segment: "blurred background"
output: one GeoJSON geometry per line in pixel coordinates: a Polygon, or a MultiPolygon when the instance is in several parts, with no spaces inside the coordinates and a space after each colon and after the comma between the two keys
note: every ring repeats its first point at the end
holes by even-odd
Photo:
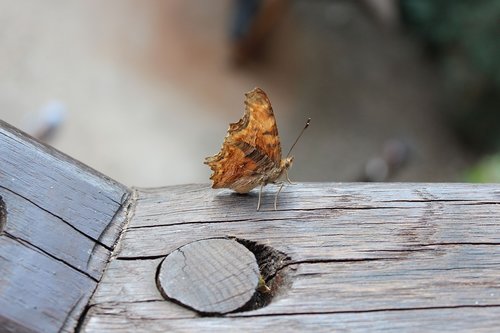
{"type": "Polygon", "coordinates": [[[204,158],[219,151],[229,123],[238,121],[244,113],[244,93],[257,86],[263,88],[270,97],[278,123],[283,152],[287,151],[309,116],[312,124],[294,150],[295,161],[289,175],[295,181],[500,181],[500,2],[495,0],[470,1],[446,0],[316,0],[230,0],[208,1],[157,0],[15,1],[0,0],[0,118],[126,185],[147,187],[209,181],[210,170],[203,162],[204,158]]]}

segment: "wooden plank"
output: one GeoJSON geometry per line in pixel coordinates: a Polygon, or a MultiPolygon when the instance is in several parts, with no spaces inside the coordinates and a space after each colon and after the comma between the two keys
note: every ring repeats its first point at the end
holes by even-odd
{"type": "Polygon", "coordinates": [[[9,236],[22,242],[28,244],[49,256],[64,263],[73,269],[87,275],[96,281],[100,279],[110,256],[110,251],[98,243],[89,238],[84,236],[70,225],[44,210],[40,209],[35,205],[29,201],[3,188],[0,188],[0,195],[6,204],[6,210],[9,222],[6,225],[3,237],[9,236]]]}
{"type": "Polygon", "coordinates": [[[105,305],[97,307],[91,309],[88,323],[84,331],[89,332],[163,332],[167,331],[178,332],[335,332],[391,332],[395,333],[406,332],[489,332],[494,333],[498,332],[498,308],[485,307],[438,309],[416,309],[409,311],[385,311],[353,313],[309,314],[299,314],[283,316],[225,317],[218,318],[210,317],[182,317],[172,320],[165,317],[165,311],[155,312],[149,307],[152,303],[105,305]]]}
{"type": "Polygon", "coordinates": [[[0,187],[13,192],[63,220],[87,236],[109,248],[113,246],[121,227],[109,224],[120,206],[126,201],[128,194],[128,189],[122,185],[65,155],[37,141],[0,120],[0,187]]]}
{"type": "MultiPolygon", "coordinates": [[[[392,310],[432,307],[489,306],[500,306],[500,296],[498,292],[500,271],[500,257],[491,255],[491,245],[449,245],[447,246],[435,246],[425,251],[414,251],[408,258],[398,254],[392,258],[372,260],[338,260],[314,262],[289,263],[290,277],[294,285],[283,295],[275,297],[271,305],[258,310],[237,314],[240,316],[266,314],[282,315],[296,312],[298,303],[307,313],[370,311],[385,309],[392,310]]],[[[153,277],[161,259],[144,259],[142,260],[116,260],[112,262],[92,301],[93,305],[102,304],[158,302],[158,307],[165,308],[153,277]]],[[[169,309],[164,316],[177,311],[169,309]]],[[[177,308],[176,304],[171,304],[171,308],[177,308]]]]}
{"type": "Polygon", "coordinates": [[[228,190],[212,190],[208,184],[197,184],[173,186],[168,188],[140,189],[143,196],[140,200],[141,208],[136,211],[137,217],[134,222],[134,227],[151,226],[199,222],[252,221],[295,218],[299,217],[318,216],[322,212],[328,217],[337,211],[344,209],[349,210],[397,208],[435,208],[443,202],[467,205],[498,203],[500,195],[499,185],[493,184],[439,184],[387,183],[383,185],[371,183],[338,183],[319,187],[318,183],[303,183],[299,185],[285,185],[278,199],[278,214],[273,210],[274,195],[277,188],[271,185],[264,187],[262,210],[255,212],[258,194],[256,190],[245,196],[236,194],[228,190]],[[167,206],[170,210],[168,214],[164,213],[167,206]]]}
{"type": "Polygon", "coordinates": [[[0,332],[73,332],[107,264],[127,217],[130,190],[48,146],[40,143],[21,132],[0,121],[0,244],[0,332]]]}
{"type": "MultiPolygon", "coordinates": [[[[135,302],[163,301],[164,300],[157,287],[155,278],[158,267],[163,259],[163,257],[155,259],[133,260],[112,260],[109,264],[103,277],[98,286],[90,303],[91,307],[97,304],[105,303],[124,302],[124,303],[135,302]],[[129,279],[134,276],[134,280],[129,279]]],[[[193,313],[189,310],[188,313],[193,313]]]]}
{"type": "Polygon", "coordinates": [[[31,331],[36,332],[56,332],[62,330],[70,332],[75,327],[80,314],[86,305],[97,282],[75,270],[69,269],[65,263],[53,259],[27,243],[3,235],[0,239],[0,325],[2,333],[10,327],[10,331],[17,332],[31,331]]]}
{"type": "Polygon", "coordinates": [[[498,221],[500,194],[499,186],[447,184],[418,185],[412,184],[386,184],[387,193],[371,184],[333,184],[311,191],[312,184],[289,186],[280,201],[281,210],[255,211],[254,202],[257,196],[238,196],[226,191],[214,191],[205,186],[192,186],[185,191],[193,194],[192,202],[186,202],[187,196],[175,187],[166,193],[170,198],[172,192],[178,192],[178,201],[161,200],[160,193],[153,191],[140,192],[134,218],[124,237],[124,245],[119,257],[146,257],[163,255],[201,235],[205,237],[215,237],[227,235],[244,238],[268,244],[298,260],[309,260],[357,258],[361,259],[387,257],[387,251],[407,251],[420,246],[447,243],[500,243],[500,225],[498,221]],[[200,205],[206,209],[206,220],[201,219],[200,205]],[[424,193],[433,199],[422,199],[414,193],[424,193]],[[221,207],[218,200],[223,200],[230,209],[221,207]],[[469,192],[474,199],[467,199],[463,192],[469,192]],[[327,194],[336,193],[334,197],[327,194]]]}
{"type": "Polygon", "coordinates": [[[500,185],[432,184],[301,184],[288,187],[281,197],[277,211],[272,210],[272,192],[267,191],[263,199],[265,211],[255,212],[256,195],[241,196],[210,189],[205,185],[176,186],[151,190],[138,190],[135,214],[123,236],[120,250],[108,268],[93,298],[82,328],[83,332],[114,331],[216,331],[225,330],[262,331],[282,327],[289,331],[331,331],[336,329],[374,331],[495,331],[500,325],[500,259],[497,254],[500,244],[500,185]],[[202,318],[176,304],[164,300],[155,284],[154,276],[162,258],[180,246],[195,240],[222,236],[233,236],[265,244],[285,253],[291,259],[282,269],[289,283],[281,289],[268,306],[257,310],[232,314],[217,318],[202,318]]]}

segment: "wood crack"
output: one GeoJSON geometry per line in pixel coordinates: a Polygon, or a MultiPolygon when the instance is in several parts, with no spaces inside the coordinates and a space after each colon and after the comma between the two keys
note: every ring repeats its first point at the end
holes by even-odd
{"type": "Polygon", "coordinates": [[[319,211],[323,211],[352,210],[376,210],[399,209],[412,209],[415,207],[409,207],[387,206],[384,207],[380,206],[357,206],[359,207],[351,206],[339,206],[335,207],[329,207],[307,208],[287,209],[279,210],[278,208],[277,212],[295,212],[306,211],[304,212],[312,211],[314,212],[319,211]]]}
{"type": "Polygon", "coordinates": [[[5,206],[5,204],[2,197],[0,195],[0,235],[2,234],[6,224],[7,216],[7,212],[5,206]]]}
{"type": "MultiPolygon", "coordinates": [[[[215,224],[226,223],[258,222],[273,221],[287,221],[291,220],[298,221],[307,221],[307,218],[301,218],[288,217],[284,218],[261,218],[257,219],[253,218],[241,219],[217,220],[207,221],[189,221],[173,223],[168,223],[147,225],[133,226],[127,228],[127,230],[133,230],[150,228],[169,227],[183,225],[215,224]]],[[[283,212],[290,211],[298,212],[303,211],[341,210],[359,210],[382,209],[411,209],[408,207],[338,207],[334,208],[327,208],[305,209],[293,209],[283,210],[283,212]]],[[[281,210],[277,210],[278,213],[281,210]]],[[[153,216],[159,216],[158,214],[153,216]]]]}
{"type": "Polygon", "coordinates": [[[500,304],[463,304],[459,305],[419,307],[405,308],[379,308],[373,309],[351,310],[320,311],[301,312],[273,313],[263,313],[248,315],[240,315],[230,314],[230,317],[235,318],[242,318],[284,316],[312,315],[316,315],[349,314],[359,314],[379,312],[393,312],[433,310],[453,309],[474,308],[493,308],[500,307],[500,304]]]}
{"type": "MultiPolygon", "coordinates": [[[[94,307],[96,305],[94,304],[87,304],[84,308],[77,321],[74,332],[81,332],[82,330],[82,328],[88,313],[90,309],[94,307]]],[[[97,290],[97,287],[96,288],[97,290]]]]}
{"type": "Polygon", "coordinates": [[[402,259],[398,257],[383,257],[381,258],[358,258],[336,259],[317,259],[299,260],[286,262],[280,269],[293,265],[306,264],[330,263],[345,263],[366,262],[377,261],[398,260],[402,259]]]}
{"type": "Polygon", "coordinates": [[[119,256],[114,259],[118,260],[122,260],[126,261],[126,260],[130,261],[139,260],[153,260],[166,257],[169,254],[163,254],[161,255],[142,256],[129,256],[131,257],[123,256],[124,257],[119,256]]]}
{"type": "Polygon", "coordinates": [[[165,299],[159,298],[157,299],[150,299],[131,301],[120,301],[122,302],[116,301],[105,302],[95,303],[90,305],[91,307],[98,306],[113,306],[123,304],[134,304],[153,303],[158,302],[162,303],[165,302],[165,299]]]}
{"type": "MultiPolygon", "coordinates": [[[[379,249],[372,251],[363,251],[367,253],[376,253],[380,252],[383,253],[414,252],[431,251],[434,249],[428,249],[424,247],[466,246],[470,245],[475,246],[499,246],[500,243],[494,242],[445,242],[441,243],[433,243],[423,244],[407,245],[412,248],[390,249],[379,249]]],[[[386,260],[400,260],[403,258],[397,257],[383,257],[379,258],[358,258],[320,259],[316,259],[297,261],[289,261],[286,265],[299,264],[331,263],[356,262],[386,260]]],[[[116,260],[127,260],[131,261],[136,260],[153,260],[165,257],[167,254],[158,254],[160,255],[142,256],[120,256],[116,257],[116,260]]]]}
{"type": "Polygon", "coordinates": [[[15,192],[8,188],[1,185],[0,184],[0,188],[1,188],[27,201],[43,211],[51,215],[60,220],[67,225],[80,234],[93,242],[98,244],[110,251],[113,251],[110,247],[95,239],[89,235],[83,232],[61,217],[46,209],[42,207],[28,198],[27,198],[20,194],[15,192]]]}
{"type": "Polygon", "coordinates": [[[132,230],[148,228],[168,227],[175,226],[183,225],[200,224],[208,224],[229,223],[236,223],[253,221],[257,221],[258,220],[248,219],[242,219],[240,220],[228,220],[206,221],[196,221],[184,222],[165,224],[148,225],[136,226],[128,227],[127,230],[132,230]]]}
{"type": "MultiPolygon", "coordinates": [[[[123,234],[124,229],[124,225],[132,219],[130,215],[134,213],[133,212],[135,207],[134,205],[136,198],[133,194],[126,193],[124,196],[126,195],[126,201],[122,203],[120,207],[118,208],[108,224],[102,231],[97,241],[92,250],[92,254],[94,253],[96,248],[98,244],[101,244],[111,252],[112,252],[118,243],[121,237],[116,237],[115,241],[111,247],[104,246],[102,240],[111,227],[116,227],[116,223],[112,223],[117,221],[119,215],[125,211],[125,217],[121,223],[120,222],[121,228],[120,235],[123,234]]],[[[87,265],[88,265],[92,256],[90,256],[87,265]]]]}
{"type": "Polygon", "coordinates": [[[447,246],[462,245],[466,246],[467,245],[488,246],[496,246],[500,245],[500,242],[438,242],[434,243],[430,243],[414,245],[409,245],[412,246],[416,246],[416,247],[420,246],[424,247],[437,246],[447,246]]]}
{"type": "Polygon", "coordinates": [[[48,252],[28,241],[19,237],[13,235],[6,231],[3,234],[7,237],[23,245],[24,246],[28,246],[53,259],[64,264],[65,265],[78,272],[86,276],[92,280],[97,283],[99,280],[88,273],[69,263],[64,260],[59,258],[48,252]]]}
{"type": "Polygon", "coordinates": [[[500,202],[496,201],[479,201],[475,200],[457,199],[399,199],[397,200],[388,200],[382,201],[380,202],[387,203],[441,203],[439,202],[448,203],[458,203],[464,205],[483,205],[500,204],[500,202]]]}
{"type": "MultiPolygon", "coordinates": [[[[149,228],[167,227],[183,225],[192,225],[209,224],[232,223],[254,222],[275,221],[287,221],[292,219],[292,218],[273,218],[253,219],[249,218],[249,219],[226,220],[204,221],[194,221],[174,223],[164,224],[149,225],[135,226],[127,228],[127,230],[133,230],[149,228]]],[[[293,218],[293,220],[297,221],[306,220],[301,218],[293,218]]]]}
{"type": "MultiPolygon", "coordinates": [[[[80,303],[81,303],[85,296],[84,294],[81,294],[79,298],[77,300],[72,306],[68,312],[61,326],[61,331],[63,331],[68,323],[70,319],[71,319],[75,316],[75,312],[77,309],[80,303]]],[[[70,328],[67,329],[70,330],[70,328]]]]}

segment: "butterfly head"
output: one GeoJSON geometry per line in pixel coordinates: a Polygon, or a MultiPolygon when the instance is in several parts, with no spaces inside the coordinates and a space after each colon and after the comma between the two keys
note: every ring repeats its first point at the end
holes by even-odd
{"type": "Polygon", "coordinates": [[[282,170],[286,170],[290,168],[292,166],[294,157],[292,155],[281,160],[281,168],[282,170]]]}

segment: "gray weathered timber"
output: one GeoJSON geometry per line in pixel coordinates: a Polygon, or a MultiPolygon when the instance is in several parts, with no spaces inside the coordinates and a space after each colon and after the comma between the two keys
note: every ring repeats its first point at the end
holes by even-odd
{"type": "Polygon", "coordinates": [[[110,255],[110,251],[98,243],[84,236],[79,232],[58,218],[46,211],[41,209],[26,199],[15,194],[0,187],[0,195],[8,205],[7,212],[9,221],[6,225],[4,235],[23,241],[42,252],[59,260],[76,270],[96,280],[100,278],[110,255]]]}
{"type": "Polygon", "coordinates": [[[135,191],[137,198],[134,215],[124,233],[120,246],[99,284],[82,327],[82,332],[94,332],[231,331],[325,331],[340,330],[400,332],[405,331],[462,331],[495,332],[500,326],[500,185],[440,184],[391,184],[330,183],[326,184],[302,184],[287,186],[280,196],[277,212],[273,210],[274,188],[268,186],[264,193],[262,211],[255,211],[257,192],[245,197],[225,190],[213,190],[207,185],[188,185],[135,191]],[[163,299],[155,283],[155,274],[162,259],[180,246],[201,239],[226,236],[238,237],[270,246],[288,255],[290,259],[281,270],[288,279],[269,305],[254,311],[232,313],[219,318],[200,317],[195,312],[163,299]]]}
{"type": "Polygon", "coordinates": [[[112,247],[121,229],[117,226],[110,226],[109,222],[125,199],[128,193],[127,188],[56,150],[39,142],[0,120],[0,187],[15,193],[42,209],[61,219],[86,236],[108,247],[112,247]]]}
{"type": "Polygon", "coordinates": [[[21,132],[0,121],[0,195],[2,202],[0,221],[0,332],[73,332],[98,282],[101,278],[126,219],[129,191],[126,187],[117,183],[46,145],[40,143],[21,132]]]}
{"type": "Polygon", "coordinates": [[[150,308],[149,304],[133,303],[125,307],[124,305],[99,307],[85,331],[108,332],[205,332],[349,332],[389,332],[393,333],[408,332],[498,332],[498,312],[490,308],[482,307],[451,309],[414,309],[410,311],[403,310],[366,312],[358,312],[309,314],[305,313],[258,317],[224,317],[220,318],[206,317],[188,317],[180,315],[172,320],[166,320],[165,315],[166,308],[161,312],[155,312],[150,308]]]}
{"type": "Polygon", "coordinates": [[[0,267],[0,325],[2,332],[10,331],[4,328],[12,327],[13,332],[23,331],[44,332],[57,332],[66,326],[70,331],[75,327],[78,316],[82,311],[90,298],[91,292],[95,287],[96,281],[74,269],[69,269],[66,264],[49,256],[19,239],[1,236],[0,241],[1,256],[0,267]]]}
{"type": "Polygon", "coordinates": [[[196,311],[207,314],[225,314],[236,310],[244,306],[252,298],[258,285],[259,279],[259,267],[254,254],[241,244],[234,240],[222,238],[213,238],[196,241],[185,245],[169,254],[159,266],[157,277],[157,284],[164,296],[196,311]]]}

